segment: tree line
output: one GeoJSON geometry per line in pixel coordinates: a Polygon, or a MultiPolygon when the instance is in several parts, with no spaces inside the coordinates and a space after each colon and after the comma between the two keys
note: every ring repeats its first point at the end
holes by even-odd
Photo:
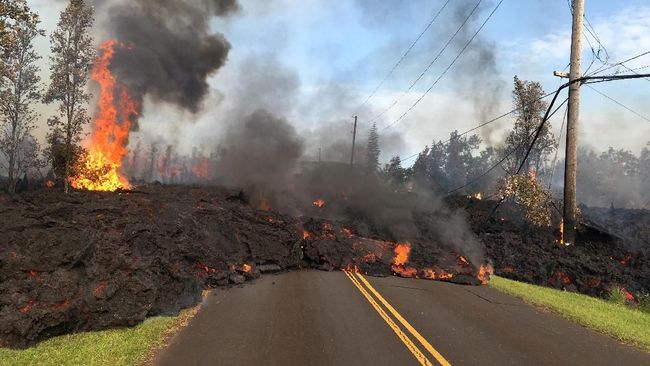
{"type": "Polygon", "coordinates": [[[39,170],[49,165],[54,176],[62,181],[67,193],[69,177],[74,176],[77,163],[85,153],[79,144],[82,137],[83,126],[91,121],[86,106],[91,97],[87,90],[90,68],[96,56],[91,30],[94,21],[93,8],[83,0],[70,0],[66,8],[60,15],[56,30],[50,35],[50,85],[44,86],[39,75],[41,71],[37,63],[41,58],[34,49],[34,41],[39,37],[45,36],[45,32],[39,28],[40,20],[38,15],[30,9],[25,0],[0,0],[0,153],[4,159],[3,167],[8,175],[7,190],[14,194],[19,179],[32,169],[39,170]],[[42,148],[34,136],[36,125],[42,116],[36,112],[36,106],[40,103],[56,106],[57,113],[47,119],[48,131],[46,148],[42,148]]]}

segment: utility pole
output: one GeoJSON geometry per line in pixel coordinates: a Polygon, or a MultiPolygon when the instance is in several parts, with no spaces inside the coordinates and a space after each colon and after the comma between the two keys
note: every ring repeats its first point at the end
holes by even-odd
{"type": "Polygon", "coordinates": [[[564,203],[563,222],[565,231],[564,234],[564,241],[568,244],[575,244],[575,231],[577,224],[576,174],[577,166],[577,155],[579,116],[580,94],[580,82],[573,83],[573,81],[582,77],[581,70],[582,41],[584,22],[584,0],[572,0],[573,15],[571,53],[571,59],[569,77],[570,84],[569,91],[566,150],[564,188],[564,203]]]}
{"type": "Polygon", "coordinates": [[[352,167],[354,163],[355,146],[356,142],[357,124],[357,116],[355,116],[354,119],[354,128],[353,132],[352,149],[351,153],[350,166],[352,167]]]}

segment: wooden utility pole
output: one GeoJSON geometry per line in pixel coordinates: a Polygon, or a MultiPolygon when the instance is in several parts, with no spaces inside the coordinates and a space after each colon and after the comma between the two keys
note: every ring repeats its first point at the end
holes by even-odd
{"type": "Polygon", "coordinates": [[[356,142],[357,124],[357,116],[355,116],[354,119],[354,128],[353,132],[352,149],[351,153],[350,166],[352,167],[354,163],[355,146],[356,142]]]}
{"type": "MultiPolygon", "coordinates": [[[[576,174],[577,166],[577,155],[579,116],[580,94],[580,82],[575,82],[570,84],[569,91],[567,130],[564,187],[564,209],[563,216],[565,233],[564,234],[564,241],[568,244],[575,244],[575,231],[577,224],[576,174]]],[[[572,0],[573,16],[570,71],[569,78],[571,82],[582,77],[581,72],[582,41],[584,22],[584,0],[572,0]]]]}

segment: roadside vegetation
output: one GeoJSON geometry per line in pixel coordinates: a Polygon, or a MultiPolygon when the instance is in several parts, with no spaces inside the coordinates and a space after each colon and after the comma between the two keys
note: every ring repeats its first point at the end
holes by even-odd
{"type": "Polygon", "coordinates": [[[650,313],[642,310],[648,310],[648,299],[644,298],[645,302],[641,301],[638,306],[632,307],[625,304],[626,300],[624,294],[620,291],[613,290],[609,300],[604,300],[580,294],[532,285],[495,276],[490,281],[490,287],[522,299],[531,304],[545,308],[579,324],[616,338],[626,343],[637,346],[650,352],[650,313]]]}
{"type": "Polygon", "coordinates": [[[115,329],[103,331],[73,334],[56,337],[43,342],[34,347],[24,350],[18,350],[0,349],[0,366],[75,366],[79,365],[94,366],[119,366],[146,365],[150,364],[156,351],[164,347],[166,341],[193,317],[199,307],[185,310],[177,317],[157,317],[151,318],[132,328],[115,329]]]}

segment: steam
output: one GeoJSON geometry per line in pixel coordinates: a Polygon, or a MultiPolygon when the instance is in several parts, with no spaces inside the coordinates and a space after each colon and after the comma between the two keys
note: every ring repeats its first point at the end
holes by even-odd
{"type": "Polygon", "coordinates": [[[133,1],[113,0],[102,6],[102,11],[107,12],[106,23],[108,35],[125,45],[117,49],[111,67],[121,82],[125,83],[134,98],[141,103],[146,95],[154,102],[165,102],[195,113],[201,109],[201,103],[210,90],[207,79],[225,64],[232,45],[220,34],[211,33],[209,21],[214,16],[226,16],[238,10],[239,6],[236,0],[137,0],[133,1]]]}

